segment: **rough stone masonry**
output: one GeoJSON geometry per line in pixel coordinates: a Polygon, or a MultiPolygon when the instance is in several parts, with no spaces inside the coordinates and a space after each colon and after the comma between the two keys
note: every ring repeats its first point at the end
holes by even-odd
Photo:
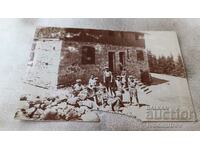
{"type": "Polygon", "coordinates": [[[82,29],[65,28],[45,27],[42,28],[38,28],[35,35],[34,42],[32,46],[30,60],[28,65],[27,82],[33,85],[45,88],[56,87],[64,87],[69,86],[74,83],[77,78],[82,78],[83,83],[87,83],[88,80],[91,74],[93,74],[98,77],[102,80],[102,75],[104,67],[108,66],[115,76],[116,75],[120,74],[121,69],[123,68],[127,70],[128,74],[133,75],[147,85],[151,80],[149,73],[149,69],[147,53],[145,49],[145,44],[144,33],[138,32],[128,32],[104,30],[82,29]]]}

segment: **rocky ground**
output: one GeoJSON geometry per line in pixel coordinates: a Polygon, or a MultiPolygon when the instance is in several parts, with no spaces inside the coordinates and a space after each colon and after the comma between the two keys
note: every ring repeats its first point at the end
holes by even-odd
{"type": "Polygon", "coordinates": [[[67,96],[62,98],[58,96],[54,97],[47,97],[43,99],[42,101],[40,97],[35,98],[37,99],[33,101],[28,101],[26,96],[22,96],[24,97],[21,97],[22,108],[18,110],[14,118],[18,118],[26,120],[67,120],[65,121],[72,120],[95,121],[99,121],[99,117],[96,113],[92,111],[96,107],[96,103],[90,100],[81,100],[80,97],[76,97],[68,98],[67,96]]]}
{"type": "Polygon", "coordinates": [[[136,105],[136,101],[133,99],[133,105],[130,105],[129,97],[129,93],[125,90],[123,97],[123,106],[117,105],[116,104],[114,112],[112,106],[112,102],[116,101],[117,97],[113,98],[110,94],[107,101],[107,105],[97,105],[95,101],[91,97],[87,97],[87,92],[83,91],[75,98],[71,93],[72,88],[46,90],[44,89],[35,90],[39,88],[33,87],[33,89],[28,88],[31,94],[28,94],[21,97],[21,105],[15,116],[15,118],[26,120],[65,120],[96,121],[100,121],[97,111],[101,110],[101,111],[118,113],[123,114],[137,118],[146,121],[146,112],[148,107],[160,106],[167,107],[174,109],[179,108],[183,110],[193,110],[189,92],[186,79],[167,75],[156,74],[152,74],[153,77],[156,78],[155,83],[148,87],[152,92],[148,94],[144,92],[143,88],[138,89],[138,95],[140,103],[140,106],[136,105]]]}

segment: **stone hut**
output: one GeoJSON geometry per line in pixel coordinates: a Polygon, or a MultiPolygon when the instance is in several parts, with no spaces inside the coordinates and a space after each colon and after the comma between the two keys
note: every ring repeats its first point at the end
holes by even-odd
{"type": "Polygon", "coordinates": [[[139,79],[146,84],[150,83],[149,67],[148,62],[147,52],[145,49],[145,44],[144,33],[140,32],[129,32],[119,31],[86,29],[64,28],[47,27],[37,28],[35,35],[34,42],[32,47],[28,73],[29,75],[27,82],[31,84],[47,88],[52,87],[62,87],[69,86],[74,83],[77,78],[81,78],[85,84],[88,80],[91,74],[98,76],[102,80],[103,75],[102,75],[104,67],[108,66],[110,70],[115,75],[120,74],[122,68],[126,69],[129,75],[133,75],[139,79]]]}

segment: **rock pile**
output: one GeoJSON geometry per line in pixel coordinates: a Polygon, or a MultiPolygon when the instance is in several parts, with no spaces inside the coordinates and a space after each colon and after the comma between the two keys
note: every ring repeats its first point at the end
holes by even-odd
{"type": "MultiPolygon", "coordinates": [[[[54,96],[56,97],[47,97],[41,100],[38,96],[35,101],[24,101],[25,105],[22,109],[18,110],[15,116],[17,118],[21,118],[29,120],[67,120],[65,121],[72,120],[95,121],[99,121],[100,120],[98,115],[94,112],[91,110],[97,109],[96,103],[93,101],[89,99],[82,99],[79,97],[72,97],[68,98],[67,95],[65,98],[61,98],[58,96],[54,96]]],[[[27,99],[24,96],[23,99],[27,99]]]]}

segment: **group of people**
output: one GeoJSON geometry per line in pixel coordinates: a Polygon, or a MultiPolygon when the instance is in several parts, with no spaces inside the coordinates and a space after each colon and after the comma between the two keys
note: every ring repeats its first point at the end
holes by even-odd
{"type": "MultiPolygon", "coordinates": [[[[137,88],[137,83],[132,75],[128,76],[126,71],[124,68],[121,72],[121,75],[113,76],[112,72],[110,71],[108,67],[106,67],[104,68],[103,77],[103,82],[101,83],[99,79],[99,78],[92,74],[88,82],[87,86],[84,86],[82,83],[81,79],[77,79],[75,84],[72,87],[74,95],[77,96],[82,90],[87,89],[88,91],[88,93],[92,93],[94,100],[98,106],[102,105],[103,106],[109,105],[108,99],[110,98],[108,97],[112,97],[113,99],[112,105],[115,105],[113,104],[117,103],[122,106],[123,106],[123,93],[124,95],[125,91],[128,91],[129,95],[130,106],[131,104],[132,106],[134,98],[136,101],[136,105],[139,105],[139,102],[137,88]]],[[[114,106],[112,106],[113,111],[114,110],[114,106]]]]}
{"type": "Polygon", "coordinates": [[[121,75],[117,75],[116,77],[113,76],[111,71],[110,71],[108,67],[106,67],[103,74],[103,81],[107,90],[107,92],[110,92],[112,96],[114,93],[114,96],[119,95],[120,95],[121,100],[123,100],[123,96],[121,95],[126,91],[124,90],[129,91],[130,104],[134,103],[133,102],[133,98],[135,98],[138,105],[139,103],[139,101],[137,91],[137,82],[135,81],[133,76],[131,75],[128,76],[126,71],[124,68],[121,72],[121,75]]]}

